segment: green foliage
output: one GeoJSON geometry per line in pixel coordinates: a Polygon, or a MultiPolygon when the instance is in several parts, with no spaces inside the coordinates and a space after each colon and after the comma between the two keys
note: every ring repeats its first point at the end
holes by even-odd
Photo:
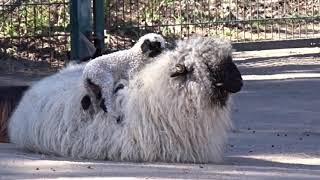
{"type": "Polygon", "coordinates": [[[52,34],[58,32],[67,32],[69,28],[69,5],[65,4],[58,4],[64,2],[63,0],[49,0],[50,3],[54,2],[54,4],[43,3],[43,4],[37,3],[40,1],[33,0],[14,9],[11,13],[7,13],[3,15],[0,19],[1,26],[0,27],[0,37],[4,37],[27,36],[32,36],[52,34]]]}

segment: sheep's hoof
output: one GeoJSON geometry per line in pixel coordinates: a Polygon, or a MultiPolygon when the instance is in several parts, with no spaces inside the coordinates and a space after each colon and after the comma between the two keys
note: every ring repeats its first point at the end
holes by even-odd
{"type": "Polygon", "coordinates": [[[81,103],[82,107],[85,111],[86,110],[90,107],[91,103],[91,100],[89,96],[87,95],[86,95],[82,98],[81,103]]]}
{"type": "Polygon", "coordinates": [[[102,99],[101,103],[100,101],[100,109],[101,107],[103,111],[107,113],[108,112],[106,107],[105,104],[105,99],[102,99]]]}

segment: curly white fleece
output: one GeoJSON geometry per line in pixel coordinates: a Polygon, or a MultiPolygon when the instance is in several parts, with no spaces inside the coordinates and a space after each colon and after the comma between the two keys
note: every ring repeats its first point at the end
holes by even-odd
{"type": "Polygon", "coordinates": [[[209,81],[207,64],[223,63],[223,57],[232,55],[230,42],[220,39],[193,37],[186,41],[179,42],[176,50],[164,54],[141,70],[130,82],[129,86],[120,91],[116,98],[116,106],[123,114],[123,122],[119,124],[114,117],[99,111],[93,118],[85,114],[80,106],[80,101],[84,94],[84,89],[81,77],[83,70],[83,65],[69,68],[53,76],[43,79],[26,92],[9,122],[9,129],[10,141],[20,146],[34,151],[76,158],[103,159],[119,161],[152,161],[205,163],[210,162],[220,162],[223,156],[223,151],[227,138],[227,133],[231,126],[230,113],[230,99],[225,106],[219,106],[212,102],[208,96],[212,91],[209,81]],[[193,67],[193,73],[184,77],[170,78],[169,74],[175,67],[175,63],[184,63],[188,68],[193,67]]]}
{"type": "MultiPolygon", "coordinates": [[[[113,99],[112,97],[115,85],[121,78],[127,80],[133,76],[135,72],[139,71],[145,64],[150,63],[153,58],[148,57],[150,52],[143,52],[141,48],[142,45],[145,40],[149,40],[151,42],[160,42],[162,48],[165,49],[165,40],[161,35],[153,33],[149,33],[141,37],[138,41],[132,48],[125,50],[118,51],[113,53],[101,56],[92,60],[88,62],[84,69],[83,78],[85,86],[87,86],[87,79],[90,79],[94,84],[99,86],[101,89],[102,96],[105,100],[105,105],[110,113],[112,113],[113,109],[112,105],[113,99]]],[[[96,103],[93,104],[96,105],[96,103]]]]}

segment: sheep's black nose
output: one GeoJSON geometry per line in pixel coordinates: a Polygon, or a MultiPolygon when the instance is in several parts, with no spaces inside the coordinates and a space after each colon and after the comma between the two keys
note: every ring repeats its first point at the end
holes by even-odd
{"type": "Polygon", "coordinates": [[[223,88],[227,91],[231,93],[235,93],[240,91],[243,85],[243,83],[240,71],[238,69],[234,63],[228,63],[225,67],[225,75],[223,83],[223,88]]]}

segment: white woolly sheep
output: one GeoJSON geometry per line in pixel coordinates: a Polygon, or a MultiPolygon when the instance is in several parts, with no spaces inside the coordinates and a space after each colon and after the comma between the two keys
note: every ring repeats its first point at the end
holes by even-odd
{"type": "Polygon", "coordinates": [[[161,35],[153,33],[149,33],[141,37],[138,41],[132,48],[101,56],[90,61],[85,67],[83,75],[83,79],[86,87],[88,91],[89,96],[85,96],[82,102],[84,109],[89,108],[92,100],[94,101],[93,104],[96,109],[102,108],[105,112],[109,111],[113,112],[112,103],[114,100],[112,99],[114,92],[118,90],[124,86],[120,87],[113,86],[121,79],[127,80],[130,78],[140,69],[163,51],[165,47],[165,40],[161,35]]]}
{"type": "Polygon", "coordinates": [[[20,146],[38,152],[77,158],[102,159],[120,161],[150,161],[207,163],[211,162],[219,162],[223,156],[223,151],[227,138],[227,133],[232,125],[230,118],[230,93],[238,92],[242,86],[241,75],[232,60],[231,54],[232,50],[229,42],[222,39],[193,37],[188,40],[179,42],[176,49],[159,56],[157,60],[147,65],[130,81],[128,86],[118,91],[115,103],[122,113],[122,120],[119,124],[116,118],[101,111],[95,114],[93,118],[84,119],[81,115],[83,111],[79,102],[83,94],[78,70],[68,75],[68,71],[42,80],[27,92],[18,106],[9,123],[9,130],[10,140],[20,146]]]}

